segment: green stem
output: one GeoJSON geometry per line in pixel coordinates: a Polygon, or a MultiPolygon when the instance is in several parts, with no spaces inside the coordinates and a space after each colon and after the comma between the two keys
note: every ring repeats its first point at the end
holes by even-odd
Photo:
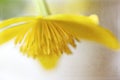
{"type": "Polygon", "coordinates": [[[35,0],[37,5],[37,9],[39,13],[39,15],[43,16],[47,16],[51,14],[48,6],[46,0],[35,0]]]}

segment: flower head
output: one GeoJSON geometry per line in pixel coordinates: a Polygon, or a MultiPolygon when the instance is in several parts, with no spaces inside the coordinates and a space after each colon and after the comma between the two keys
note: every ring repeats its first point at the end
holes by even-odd
{"type": "Polygon", "coordinates": [[[102,27],[98,24],[99,22],[98,18],[96,15],[86,16],[79,15],[65,14],[59,14],[57,15],[40,16],[22,17],[9,19],[1,22],[0,25],[0,29],[2,29],[4,30],[0,32],[0,45],[4,44],[5,43],[14,38],[15,40],[15,44],[20,44],[20,51],[25,54],[31,57],[38,59],[46,69],[50,69],[54,67],[59,59],[63,53],[70,54],[72,53],[68,46],[69,45],[76,47],[75,40],[79,41],[79,40],[83,39],[84,40],[88,40],[103,44],[104,45],[112,49],[117,49],[119,48],[119,44],[117,40],[110,31],[102,27]]]}
{"type": "Polygon", "coordinates": [[[37,58],[42,62],[45,67],[45,64],[47,69],[47,67],[49,68],[56,64],[55,60],[56,62],[60,56],[64,53],[71,54],[71,50],[69,49],[68,44],[73,45],[71,46],[76,47],[76,45],[74,41],[75,40],[79,41],[81,39],[88,40],[100,43],[110,48],[114,49],[118,49],[119,47],[118,41],[116,39],[112,34],[111,32],[104,28],[98,25],[98,20],[96,15],[93,15],[89,17],[85,16],[75,15],[65,14],[61,14],[59,15],[55,15],[44,17],[24,17],[9,19],[4,21],[0,23],[0,28],[5,30],[1,31],[3,32],[0,32],[0,44],[2,44],[14,38],[15,38],[15,44],[21,44],[21,48],[20,49],[22,53],[26,54],[31,57],[36,58],[37,58]],[[46,66],[47,62],[53,59],[52,64],[54,65],[47,65],[46,66]],[[46,60],[42,60],[45,59],[46,59],[46,60]],[[11,27],[8,27],[9,26],[11,27]]]}

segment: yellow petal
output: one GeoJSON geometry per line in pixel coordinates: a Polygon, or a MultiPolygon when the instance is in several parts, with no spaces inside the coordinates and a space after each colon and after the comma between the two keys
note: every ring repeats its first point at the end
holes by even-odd
{"type": "Polygon", "coordinates": [[[20,25],[9,28],[1,32],[0,33],[0,45],[1,45],[10,40],[17,36],[19,32],[23,30],[26,26],[26,24],[22,24],[24,25],[20,25]]]}
{"type": "Polygon", "coordinates": [[[96,24],[99,24],[99,19],[97,15],[92,15],[88,17],[96,24]]]}
{"type": "Polygon", "coordinates": [[[44,68],[48,70],[55,68],[61,56],[55,55],[42,55],[36,58],[38,59],[38,60],[43,67],[44,68]]]}
{"type": "Polygon", "coordinates": [[[16,24],[19,22],[24,22],[28,21],[35,20],[35,17],[20,17],[18,18],[14,18],[2,21],[1,23],[0,21],[0,29],[11,25],[16,24]]]}
{"type": "Polygon", "coordinates": [[[76,15],[63,15],[65,14],[61,15],[63,14],[59,15],[45,17],[45,19],[53,23],[53,24],[55,23],[61,27],[66,31],[74,35],[74,36],[78,36],[81,40],[82,39],[88,40],[100,43],[112,49],[118,49],[119,47],[119,43],[113,34],[108,30],[102,27],[96,23],[92,21],[94,20],[89,17],[76,15]]]}

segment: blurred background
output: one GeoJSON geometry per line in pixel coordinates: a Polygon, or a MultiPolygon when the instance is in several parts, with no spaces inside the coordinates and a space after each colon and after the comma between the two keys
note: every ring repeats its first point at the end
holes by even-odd
{"type": "MultiPolygon", "coordinates": [[[[2,46],[0,46],[0,80],[120,80],[120,51],[116,52],[108,49],[102,46],[101,45],[86,41],[81,41],[81,43],[77,43],[78,47],[76,49],[72,49],[73,53],[72,55],[63,55],[62,59],[60,60],[56,69],[48,71],[44,70],[36,61],[21,54],[18,47],[14,46],[13,41],[6,43],[2,46]]],[[[52,13],[53,14],[67,13],[74,14],[78,14],[87,15],[96,14],[99,16],[101,25],[104,26],[113,32],[120,41],[120,34],[119,36],[120,30],[120,4],[120,0],[47,0],[47,2],[52,13]]],[[[27,16],[37,15],[36,5],[35,0],[0,0],[0,21],[10,18],[14,17],[27,16]]]]}

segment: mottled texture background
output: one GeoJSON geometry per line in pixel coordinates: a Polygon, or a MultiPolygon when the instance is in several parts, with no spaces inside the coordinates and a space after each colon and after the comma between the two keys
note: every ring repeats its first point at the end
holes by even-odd
{"type": "MultiPolygon", "coordinates": [[[[71,49],[73,50],[73,55],[67,56],[68,55],[63,55],[62,59],[60,60],[58,65],[56,69],[54,70],[49,71],[45,71],[37,62],[32,59],[27,57],[20,54],[19,49],[14,46],[12,41],[2,46],[0,46],[0,80],[120,80],[120,52],[115,52],[95,43],[90,42],[86,41],[81,41],[81,43],[77,43],[78,45],[79,46],[75,49],[71,49]]],[[[120,34],[119,36],[120,30],[120,0],[47,0],[53,14],[64,13],[68,13],[83,14],[88,15],[93,14],[97,14],[100,18],[100,24],[111,30],[120,40],[120,34]]],[[[16,5],[20,3],[14,3],[15,0],[11,0],[8,4],[12,6],[11,4],[15,4],[18,8],[16,10],[7,6],[5,7],[10,11],[14,12],[14,14],[10,13],[7,11],[3,11],[7,9],[3,9],[0,13],[5,15],[0,15],[0,20],[7,18],[15,16],[15,17],[20,16],[31,15],[35,15],[37,14],[35,8],[34,0],[27,0],[27,2],[24,7],[21,5],[16,5]],[[15,11],[17,15],[15,15],[15,11]]],[[[1,7],[1,3],[0,1],[0,5],[1,7]]]]}

